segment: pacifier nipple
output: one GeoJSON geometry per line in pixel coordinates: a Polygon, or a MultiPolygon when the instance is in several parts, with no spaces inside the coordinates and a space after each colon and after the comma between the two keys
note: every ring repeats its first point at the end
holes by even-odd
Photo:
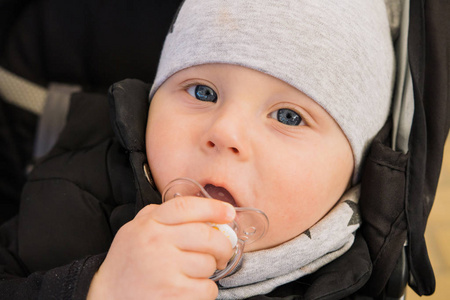
{"type": "MultiPolygon", "coordinates": [[[[238,265],[242,257],[245,245],[252,243],[260,239],[264,236],[268,229],[269,224],[267,216],[261,211],[255,208],[235,207],[236,212],[236,216],[235,220],[227,224],[208,223],[209,225],[223,233],[229,240],[234,250],[234,254],[228,263],[226,268],[222,270],[217,270],[210,279],[217,281],[223,278],[232,272],[238,265]]],[[[178,178],[169,183],[162,194],[162,201],[165,202],[176,197],[183,196],[195,196],[199,197],[212,198],[202,186],[194,180],[187,178],[178,178]]]]}

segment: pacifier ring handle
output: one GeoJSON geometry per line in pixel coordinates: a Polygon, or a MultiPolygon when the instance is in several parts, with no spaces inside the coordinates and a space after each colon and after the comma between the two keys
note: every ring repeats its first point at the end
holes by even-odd
{"type": "Polygon", "coordinates": [[[239,265],[242,259],[244,252],[245,243],[241,240],[238,240],[234,253],[232,257],[229,261],[226,267],[222,270],[216,270],[214,274],[208,279],[210,279],[216,282],[234,272],[239,265]]]}

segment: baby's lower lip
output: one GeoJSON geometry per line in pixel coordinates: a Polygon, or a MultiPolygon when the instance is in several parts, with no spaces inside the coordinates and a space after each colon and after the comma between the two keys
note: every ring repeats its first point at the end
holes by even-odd
{"type": "Polygon", "coordinates": [[[233,197],[228,190],[222,187],[215,186],[211,184],[207,184],[204,188],[212,198],[220,200],[224,202],[226,202],[236,207],[237,205],[233,197]]]}

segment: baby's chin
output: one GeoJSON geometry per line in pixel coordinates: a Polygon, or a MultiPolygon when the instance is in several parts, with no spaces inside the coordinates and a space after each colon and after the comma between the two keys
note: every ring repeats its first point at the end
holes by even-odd
{"type": "Polygon", "coordinates": [[[278,244],[268,243],[264,240],[266,238],[263,238],[263,239],[259,241],[255,241],[255,242],[250,244],[246,244],[244,248],[244,253],[252,252],[257,251],[269,249],[273,248],[283,243],[284,242],[276,243],[278,244]]]}
{"type": "MultiPolygon", "coordinates": [[[[244,249],[244,253],[274,248],[275,247],[283,243],[285,241],[274,241],[270,236],[270,232],[267,232],[262,238],[251,243],[246,243],[244,249]]],[[[270,231],[270,226],[269,229],[270,231]]]]}
{"type": "Polygon", "coordinates": [[[291,232],[288,234],[284,232],[285,235],[280,234],[280,232],[271,232],[270,229],[275,230],[269,226],[269,230],[263,238],[245,246],[244,252],[250,252],[274,248],[279,246],[294,239],[302,234],[306,231],[296,232],[291,232]]]}

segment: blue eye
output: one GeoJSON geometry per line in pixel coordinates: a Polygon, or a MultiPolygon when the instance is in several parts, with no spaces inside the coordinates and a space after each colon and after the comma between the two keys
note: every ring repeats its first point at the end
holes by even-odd
{"type": "Polygon", "coordinates": [[[290,126],[296,126],[300,125],[302,121],[302,117],[297,113],[294,111],[290,109],[283,108],[275,111],[270,114],[271,117],[284,124],[290,126]]]}
{"type": "Polygon", "coordinates": [[[215,91],[211,88],[205,85],[195,85],[188,88],[187,91],[190,95],[201,101],[212,102],[216,103],[217,99],[217,95],[215,91]]]}

